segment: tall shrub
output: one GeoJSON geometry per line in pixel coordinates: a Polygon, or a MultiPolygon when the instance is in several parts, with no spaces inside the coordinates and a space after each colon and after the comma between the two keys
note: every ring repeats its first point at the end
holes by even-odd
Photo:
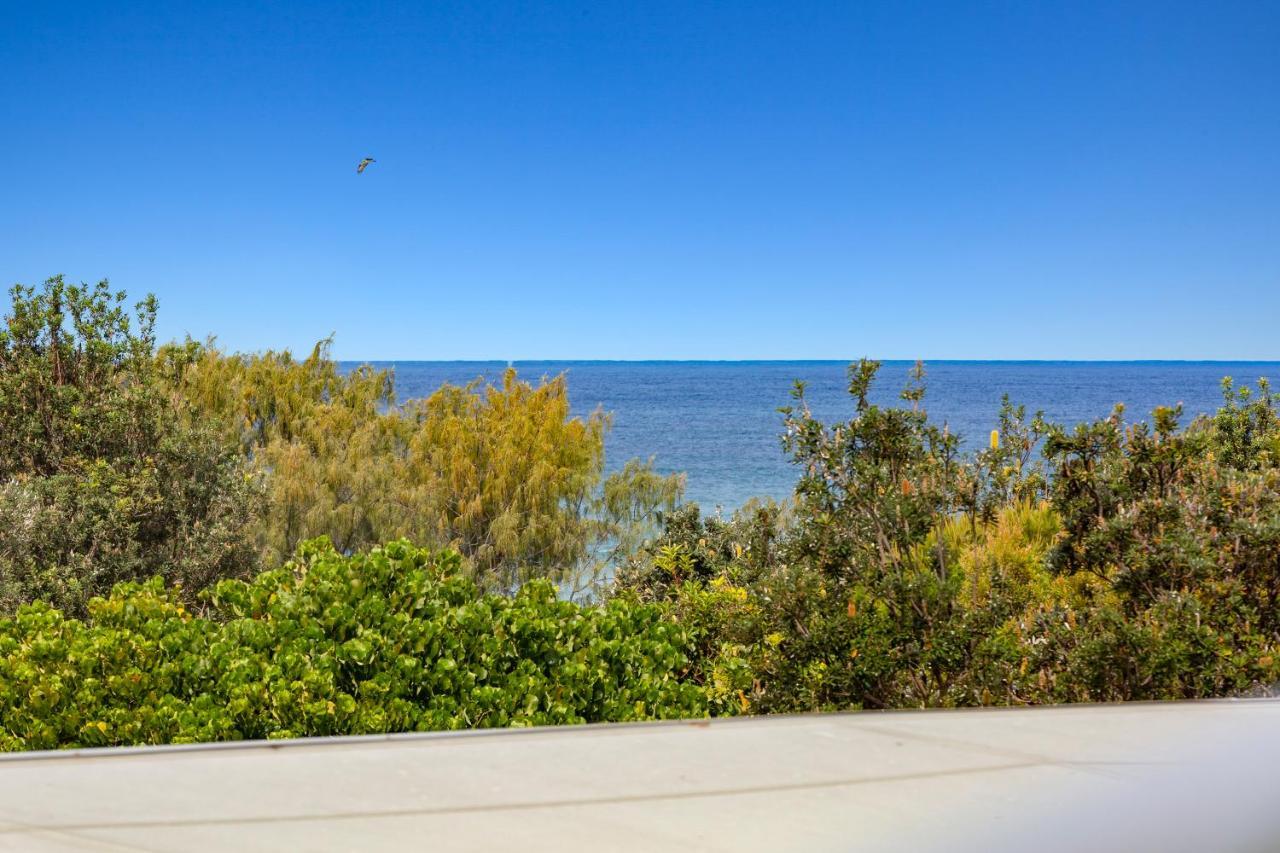
{"type": "Polygon", "coordinates": [[[183,419],[154,358],[155,299],[148,297],[128,312],[123,293],[113,293],[104,281],[92,287],[73,285],[56,276],[39,288],[15,286],[0,337],[0,607],[4,609],[39,598],[78,614],[91,596],[107,593],[116,582],[160,575],[193,591],[218,578],[245,574],[255,567],[248,531],[257,506],[258,486],[239,453],[206,426],[183,419]]]}

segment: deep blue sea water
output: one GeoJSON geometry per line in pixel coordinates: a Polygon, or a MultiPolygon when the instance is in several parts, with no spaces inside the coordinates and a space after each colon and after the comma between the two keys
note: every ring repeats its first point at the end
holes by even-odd
{"type": "MultiPolygon", "coordinates": [[[[687,473],[687,497],[709,511],[718,505],[729,511],[753,496],[787,497],[797,477],[780,446],[781,407],[789,404],[794,379],[807,381],[807,397],[814,414],[828,421],[850,419],[854,404],[847,392],[847,361],[681,362],[526,361],[513,364],[522,378],[536,380],[566,371],[573,412],[584,415],[599,407],[613,414],[613,428],[606,441],[606,464],[611,471],[631,457],[653,457],[660,470],[687,473]]],[[[931,417],[978,445],[995,425],[1002,393],[1062,424],[1108,415],[1115,403],[1124,402],[1128,419],[1142,419],[1156,406],[1183,403],[1188,416],[1214,411],[1221,401],[1220,380],[1227,375],[1251,384],[1264,375],[1275,384],[1280,380],[1280,362],[947,362],[927,363],[927,408],[931,417]]],[[[507,362],[400,362],[372,362],[394,369],[399,400],[427,395],[444,382],[499,381],[507,362]]],[[[880,374],[875,401],[890,404],[906,382],[912,362],[886,362],[880,374]]]]}

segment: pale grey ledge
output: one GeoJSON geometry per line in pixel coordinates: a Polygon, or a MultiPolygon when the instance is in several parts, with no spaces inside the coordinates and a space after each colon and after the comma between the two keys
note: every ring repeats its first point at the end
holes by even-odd
{"type": "Polygon", "coordinates": [[[0,757],[0,850],[276,851],[281,850],[743,851],[768,850],[1279,850],[1280,822],[1274,783],[1280,755],[1280,700],[1265,700],[932,712],[864,713],[665,723],[13,754],[0,757]]]}

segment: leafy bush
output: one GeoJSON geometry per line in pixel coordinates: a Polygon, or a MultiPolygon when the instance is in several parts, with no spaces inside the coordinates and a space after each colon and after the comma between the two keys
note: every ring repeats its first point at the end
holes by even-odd
{"type": "Polygon", "coordinates": [[[91,601],[87,620],[70,619],[46,604],[27,605],[0,623],[0,749],[19,749],[183,742],[690,717],[707,713],[701,690],[679,676],[688,668],[688,635],[653,606],[621,601],[584,607],[560,600],[546,581],[531,582],[511,598],[483,593],[462,573],[456,551],[431,552],[400,541],[358,556],[341,556],[325,541],[304,545],[296,561],[247,581],[223,581],[211,590],[207,615],[192,615],[159,580],[119,586],[109,598],[91,601]]]}
{"type": "Polygon", "coordinates": [[[1048,601],[1028,626],[1033,637],[1030,667],[1040,672],[1043,700],[1188,698],[1265,690],[1280,679],[1280,453],[1280,423],[1265,381],[1258,396],[1224,382],[1225,404],[1214,417],[1202,419],[1179,431],[1177,409],[1157,409],[1150,424],[1123,424],[1120,409],[1112,417],[1068,431],[1052,427],[1045,451],[1055,470],[1050,493],[1063,525],[1046,563],[1055,573],[1092,576],[1107,593],[1080,616],[1048,601]]]}
{"type": "Polygon", "coordinates": [[[877,364],[866,361],[850,369],[854,419],[830,426],[816,421],[804,405],[802,384],[786,417],[785,443],[802,472],[789,514],[747,512],[725,522],[686,511],[673,516],[663,536],[636,554],[618,575],[616,594],[667,603],[698,649],[692,674],[717,713],[1207,697],[1267,690],[1280,679],[1280,424],[1265,382],[1257,394],[1226,384],[1222,411],[1179,430],[1177,410],[1157,409],[1150,423],[1124,424],[1121,412],[1069,431],[1006,403],[988,448],[970,456],[959,454],[957,437],[930,422],[923,407],[922,370],[903,395],[906,406],[882,409],[868,402],[877,364]]]}
{"type": "Polygon", "coordinates": [[[41,289],[14,287],[11,310],[0,333],[0,495],[0,611],[39,598],[79,615],[90,597],[107,593],[116,582],[159,575],[192,591],[217,579],[251,572],[255,557],[246,531],[258,506],[259,488],[239,453],[205,426],[187,423],[180,415],[154,356],[155,301],[143,300],[132,318],[123,307],[124,293],[111,293],[105,281],[92,288],[68,285],[54,277],[41,289]]]}

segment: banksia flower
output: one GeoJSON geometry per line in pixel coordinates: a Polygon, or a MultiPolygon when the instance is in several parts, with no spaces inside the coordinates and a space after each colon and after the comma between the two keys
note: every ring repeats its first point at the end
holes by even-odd
{"type": "Polygon", "coordinates": [[[992,450],[998,450],[1000,439],[998,430],[991,430],[989,443],[992,450]]]}

